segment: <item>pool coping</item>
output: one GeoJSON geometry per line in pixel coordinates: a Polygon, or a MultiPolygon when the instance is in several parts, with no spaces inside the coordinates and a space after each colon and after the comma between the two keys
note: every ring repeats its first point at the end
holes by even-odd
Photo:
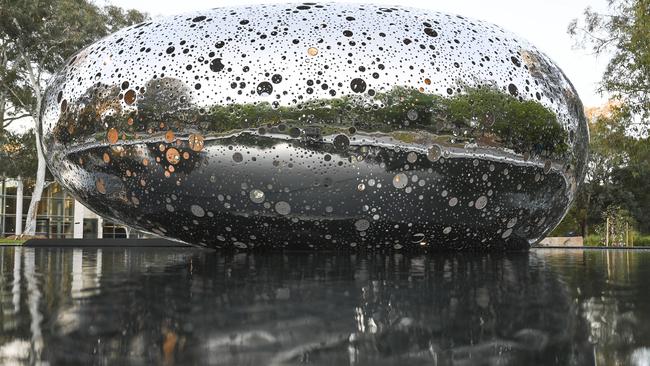
{"type": "MultiPolygon", "coordinates": [[[[154,248],[158,247],[172,248],[202,249],[200,247],[194,246],[180,242],[161,238],[147,239],[120,238],[116,239],[106,239],[89,238],[85,239],[30,239],[21,244],[4,244],[1,246],[23,246],[33,248],[50,248],[54,247],[65,248],[81,247],[82,248],[95,247],[114,248],[121,247],[144,248],[154,248]]],[[[635,247],[613,246],[606,247],[598,246],[531,246],[531,250],[557,249],[574,250],[650,250],[650,246],[633,246],[635,247]]],[[[436,252],[435,250],[429,252],[436,252]]]]}

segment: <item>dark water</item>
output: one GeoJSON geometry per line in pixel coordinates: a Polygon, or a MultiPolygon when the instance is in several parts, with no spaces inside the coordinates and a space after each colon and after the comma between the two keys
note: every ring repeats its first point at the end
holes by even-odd
{"type": "Polygon", "coordinates": [[[0,247],[0,364],[102,365],[106,364],[287,365],[303,364],[326,365],[574,365],[650,365],[650,251],[542,250],[513,254],[438,254],[423,256],[336,253],[290,254],[227,254],[190,249],[163,248],[41,249],[0,247]]]}

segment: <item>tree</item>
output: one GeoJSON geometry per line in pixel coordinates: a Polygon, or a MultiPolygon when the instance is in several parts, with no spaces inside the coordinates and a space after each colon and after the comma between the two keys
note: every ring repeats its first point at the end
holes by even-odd
{"type": "Polygon", "coordinates": [[[588,170],[583,188],[578,194],[575,204],[563,222],[562,230],[571,226],[571,222],[578,223],[583,236],[589,235],[589,226],[600,226],[603,221],[603,213],[615,206],[629,213],[641,232],[650,232],[650,196],[646,188],[650,183],[650,166],[647,160],[650,156],[650,141],[646,134],[650,125],[650,0],[608,0],[608,12],[599,13],[589,8],[585,10],[583,19],[572,21],[567,30],[573,36],[579,46],[593,49],[594,54],[611,57],[597,90],[608,93],[613,100],[600,111],[587,111],[591,138],[588,170]]]}
{"type": "Polygon", "coordinates": [[[0,136],[0,161],[4,162],[0,166],[0,176],[5,177],[15,177],[22,176],[32,183],[35,177],[33,174],[37,169],[37,152],[35,134],[34,130],[30,130],[25,133],[21,134],[12,133],[7,131],[4,135],[0,136]],[[26,171],[33,175],[25,175],[26,171]]]}
{"type": "MultiPolygon", "coordinates": [[[[3,128],[21,114],[30,116],[38,125],[44,86],[47,79],[58,70],[73,53],[96,40],[124,26],[144,21],[147,16],[134,10],[125,11],[117,7],[111,6],[101,8],[86,0],[0,0],[0,90],[2,119],[0,124],[3,128]],[[12,108],[9,117],[5,117],[6,107],[12,108]]],[[[35,230],[36,212],[41,196],[45,178],[46,167],[39,141],[36,143],[38,162],[36,176],[36,183],[30,204],[24,234],[33,235],[35,230]]],[[[39,129],[35,128],[35,138],[38,139],[39,129]]]]}
{"type": "Polygon", "coordinates": [[[629,244],[629,233],[635,224],[634,220],[628,211],[616,205],[613,205],[606,208],[602,213],[604,223],[598,226],[596,230],[600,235],[606,246],[623,246],[629,244]]]}
{"type": "Polygon", "coordinates": [[[568,32],[574,36],[580,46],[589,47],[597,54],[612,55],[599,87],[599,91],[609,93],[634,115],[639,116],[647,123],[650,113],[650,0],[608,0],[609,13],[598,13],[589,8],[585,10],[583,20],[573,20],[568,27],[568,32]]]}
{"type": "Polygon", "coordinates": [[[635,223],[634,228],[644,233],[650,233],[650,190],[646,189],[650,186],[650,138],[636,136],[629,132],[630,120],[629,115],[616,104],[611,104],[597,111],[588,111],[589,128],[591,137],[589,159],[585,181],[576,199],[573,207],[552,235],[562,235],[570,231],[579,232],[585,237],[592,233],[588,228],[601,225],[603,221],[602,213],[610,207],[618,206],[628,212],[635,223]]]}

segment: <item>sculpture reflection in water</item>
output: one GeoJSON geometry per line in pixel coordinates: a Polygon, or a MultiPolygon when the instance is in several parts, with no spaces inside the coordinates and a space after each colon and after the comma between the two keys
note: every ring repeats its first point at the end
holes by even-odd
{"type": "MultiPolygon", "coordinates": [[[[479,256],[465,254],[437,256],[379,255],[334,254],[272,255],[237,254],[233,256],[168,249],[0,249],[3,285],[0,290],[3,299],[1,316],[0,361],[41,361],[56,364],[144,364],[287,365],[310,363],[316,365],[370,365],[415,364],[454,365],[488,364],[511,365],[534,364],[580,365],[594,364],[586,307],[602,295],[597,288],[574,305],[573,296],[542,255],[528,254],[479,256]]],[[[632,342],[610,346],[621,352],[619,360],[627,360],[632,342]]],[[[642,342],[647,327],[636,327],[627,341],[642,342]]],[[[603,332],[600,345],[618,338],[603,332]]],[[[605,283],[598,275],[595,286],[605,283]]],[[[594,283],[593,275],[584,283],[594,283]]]]}
{"type": "Polygon", "coordinates": [[[159,235],[212,247],[375,248],[526,248],[542,238],[562,219],[584,175],[588,136],[581,101],[563,72],[535,47],[496,26],[460,17],[411,9],[329,3],[222,8],[148,22],[115,33],[75,55],[49,85],[42,114],[42,141],[51,171],[76,197],[100,214],[159,235]]]}

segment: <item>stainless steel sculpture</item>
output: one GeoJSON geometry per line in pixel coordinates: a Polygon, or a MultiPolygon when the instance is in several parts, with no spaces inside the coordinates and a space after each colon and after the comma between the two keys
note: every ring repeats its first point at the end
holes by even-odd
{"type": "Polygon", "coordinates": [[[76,197],[98,213],[156,234],[210,247],[375,248],[525,248],[544,237],[564,216],[584,175],[588,138],[583,108],[574,88],[558,67],[532,45],[494,25],[458,16],[407,8],[358,5],[306,3],[220,8],[148,22],[120,31],[77,53],[51,81],[42,113],[42,143],[52,172],[76,197]]]}

